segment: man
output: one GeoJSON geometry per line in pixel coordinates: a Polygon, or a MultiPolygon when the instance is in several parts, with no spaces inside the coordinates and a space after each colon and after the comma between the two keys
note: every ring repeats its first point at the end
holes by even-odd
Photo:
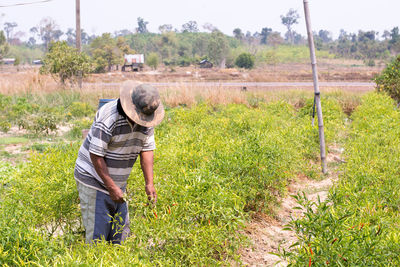
{"type": "Polygon", "coordinates": [[[83,222],[86,232],[86,242],[90,244],[94,240],[104,239],[113,243],[121,243],[129,234],[129,223],[128,208],[123,196],[126,189],[128,177],[138,156],[140,156],[141,166],[145,180],[145,190],[149,200],[156,202],[157,196],[153,181],[153,152],[155,148],[154,133],[154,126],[160,124],[164,116],[164,111],[157,89],[145,84],[136,85],[132,82],[127,82],[121,87],[119,99],[109,102],[99,109],[89,132],[79,151],[74,173],[78,188],[83,222]]]}

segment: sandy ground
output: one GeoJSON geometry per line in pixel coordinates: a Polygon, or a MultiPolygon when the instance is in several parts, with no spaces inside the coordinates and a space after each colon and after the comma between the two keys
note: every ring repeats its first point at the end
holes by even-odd
{"type": "MultiPolygon", "coordinates": [[[[258,217],[245,227],[244,233],[248,236],[252,243],[251,247],[243,248],[240,252],[242,261],[245,266],[287,266],[287,262],[283,261],[277,256],[270,253],[278,253],[278,247],[288,249],[290,245],[296,242],[296,237],[294,232],[283,230],[284,226],[290,221],[291,217],[297,218],[303,215],[303,211],[292,209],[298,206],[295,199],[290,195],[295,195],[300,192],[304,192],[310,201],[317,201],[319,196],[321,201],[326,200],[330,188],[338,177],[338,171],[332,167],[326,179],[319,181],[311,180],[305,177],[298,178],[288,189],[288,196],[282,199],[280,207],[276,214],[275,218],[265,217],[258,217]]],[[[328,163],[337,163],[344,162],[340,159],[341,149],[335,148],[330,148],[331,153],[327,157],[328,163]]]]}

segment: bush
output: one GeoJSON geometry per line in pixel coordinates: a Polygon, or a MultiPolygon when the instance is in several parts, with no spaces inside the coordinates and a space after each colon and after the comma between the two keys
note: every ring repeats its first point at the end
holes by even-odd
{"type": "Polygon", "coordinates": [[[154,68],[152,69],[157,69],[159,62],[158,54],[153,52],[151,53],[147,56],[147,60],[146,61],[148,66],[154,68]]]}
{"type": "Polygon", "coordinates": [[[85,117],[94,115],[95,111],[96,111],[94,107],[87,103],[79,102],[73,102],[67,110],[68,110],[67,117],[75,117],[73,118],[85,117]]]}
{"type": "Polygon", "coordinates": [[[389,94],[397,103],[400,103],[400,55],[395,59],[384,69],[380,75],[375,78],[375,81],[377,85],[375,89],[379,92],[385,92],[389,94]]]}
{"type": "Polygon", "coordinates": [[[249,53],[241,53],[237,58],[235,62],[235,65],[241,68],[250,69],[254,67],[255,57],[249,53]]]}
{"type": "Polygon", "coordinates": [[[43,65],[40,69],[40,73],[49,73],[53,75],[57,75],[61,83],[64,84],[68,80],[73,83],[77,77],[80,76],[84,77],[91,72],[92,66],[90,58],[84,53],[78,52],[76,48],[71,47],[64,41],[58,42],[51,43],[49,50],[45,57],[43,61],[43,65]]]}

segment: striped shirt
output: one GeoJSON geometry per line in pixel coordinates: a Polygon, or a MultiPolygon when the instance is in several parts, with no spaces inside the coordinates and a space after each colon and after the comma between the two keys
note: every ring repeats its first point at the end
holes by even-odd
{"type": "Polygon", "coordinates": [[[150,127],[144,127],[129,121],[123,111],[119,99],[106,104],[99,109],[96,114],[95,119],[87,136],[79,150],[75,166],[74,176],[77,181],[87,186],[108,194],[108,190],[106,189],[102,180],[95,170],[90,158],[90,153],[103,157],[106,163],[110,175],[115,184],[125,191],[129,175],[138,156],[141,151],[150,151],[155,149],[154,132],[154,128],[150,127]]]}

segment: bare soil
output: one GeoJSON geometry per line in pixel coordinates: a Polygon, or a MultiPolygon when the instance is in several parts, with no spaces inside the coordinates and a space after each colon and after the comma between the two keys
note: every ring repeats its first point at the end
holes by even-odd
{"type": "MultiPolygon", "coordinates": [[[[260,216],[256,218],[245,228],[244,232],[252,242],[251,246],[247,248],[243,248],[240,252],[242,261],[245,266],[287,266],[287,263],[278,256],[270,253],[278,253],[278,247],[288,250],[290,245],[296,242],[297,239],[295,233],[283,229],[285,225],[289,223],[292,218],[298,218],[303,216],[303,210],[292,209],[298,205],[292,195],[302,192],[306,194],[309,200],[316,202],[319,197],[321,201],[326,200],[329,190],[338,177],[338,169],[333,166],[326,178],[320,181],[312,180],[305,177],[298,177],[289,187],[287,196],[281,200],[281,205],[276,212],[276,216],[273,218],[265,216],[260,216]]],[[[326,161],[332,165],[343,162],[340,157],[341,149],[332,147],[326,161]]]]}

